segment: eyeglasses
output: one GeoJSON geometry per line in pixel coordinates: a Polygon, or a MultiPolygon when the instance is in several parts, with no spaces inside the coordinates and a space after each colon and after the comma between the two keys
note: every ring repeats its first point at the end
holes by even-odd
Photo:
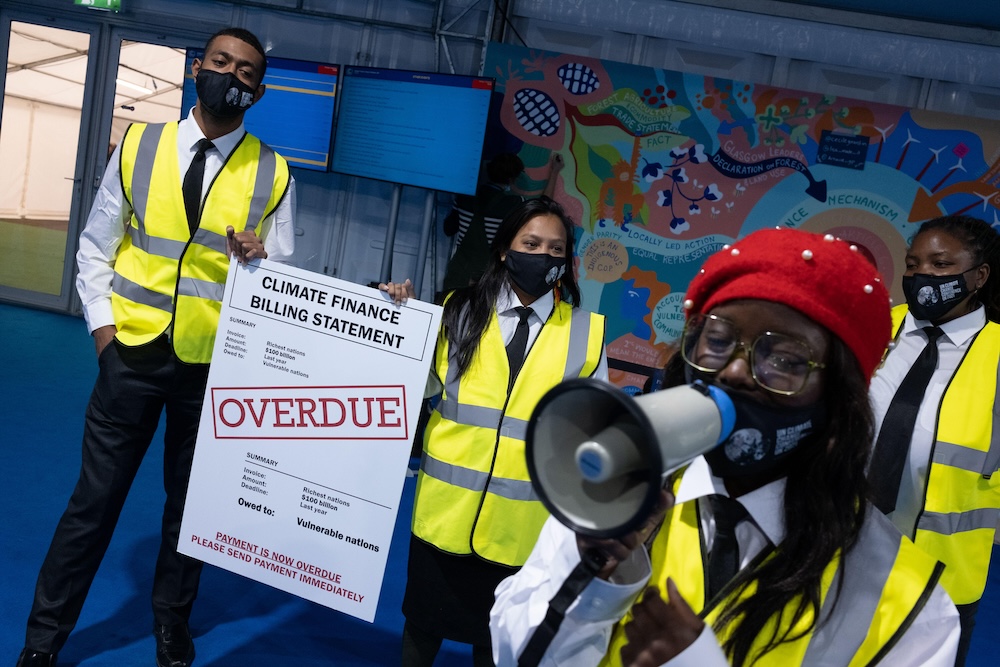
{"type": "Polygon", "coordinates": [[[688,319],[681,340],[681,353],[685,362],[695,369],[704,373],[717,373],[730,364],[738,350],[743,350],[748,360],[754,381],[762,388],[773,393],[787,396],[796,394],[804,390],[811,370],[825,368],[825,364],[813,361],[813,351],[804,341],[782,334],[768,331],[761,334],[750,345],[741,341],[739,331],[732,322],[714,315],[696,314],[688,319]]]}

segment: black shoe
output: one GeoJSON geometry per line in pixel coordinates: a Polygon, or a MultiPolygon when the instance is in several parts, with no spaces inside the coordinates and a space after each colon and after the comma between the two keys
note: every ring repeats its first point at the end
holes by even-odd
{"type": "Polygon", "coordinates": [[[21,652],[15,667],[55,667],[57,658],[57,654],[52,654],[30,650],[26,648],[21,652]]]}
{"type": "Polygon", "coordinates": [[[156,662],[158,667],[189,667],[193,662],[195,655],[194,646],[187,623],[172,625],[155,625],[154,630],[154,635],[156,639],[156,662]]]}

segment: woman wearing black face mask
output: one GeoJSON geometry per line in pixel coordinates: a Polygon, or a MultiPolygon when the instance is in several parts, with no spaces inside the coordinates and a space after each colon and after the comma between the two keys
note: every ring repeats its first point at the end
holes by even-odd
{"type": "Polygon", "coordinates": [[[881,665],[951,667],[959,636],[958,613],[939,583],[940,564],[916,547],[868,504],[865,471],[873,427],[867,384],[890,338],[889,300],[876,269],[846,243],[831,237],[783,229],[759,231],[710,257],[685,293],[686,325],[679,348],[666,367],[668,387],[699,379],[725,390],[737,407],[734,432],[720,447],[672,476],[660,515],[651,517],[641,529],[612,541],[579,536],[550,518],[522,571],[500,584],[490,620],[494,651],[499,666],[516,665],[552,599],[585,554],[597,548],[608,561],[570,607],[539,665],[669,665],[785,667],[799,665],[881,665]]]}
{"type": "MultiPolygon", "coordinates": [[[[566,378],[585,377],[607,378],[603,316],[582,310],[572,264],[573,223],[559,204],[545,196],[523,203],[503,220],[492,243],[489,264],[477,284],[452,292],[446,300],[432,374],[440,399],[426,429],[417,486],[404,602],[403,667],[432,664],[443,638],[473,645],[473,664],[492,665],[488,619],[496,584],[517,570],[529,553],[548,514],[532,490],[524,454],[524,428],[536,404],[546,391],[566,378]]],[[[395,297],[406,283],[380,286],[395,297]]]]}
{"type": "Polygon", "coordinates": [[[963,665],[969,646],[976,610],[985,587],[1000,504],[1000,475],[994,475],[1000,463],[1000,442],[996,437],[993,416],[1000,405],[996,374],[1000,359],[1000,296],[996,285],[1000,272],[1000,236],[987,222],[966,216],[946,216],[922,223],[908,250],[902,285],[907,303],[893,309],[895,343],[872,382],[871,393],[878,429],[869,475],[876,490],[875,502],[907,537],[947,566],[941,582],[959,608],[962,619],[962,634],[957,665],[963,665]],[[903,383],[912,368],[919,366],[926,346],[928,355],[936,350],[937,358],[929,357],[927,374],[914,391],[909,417],[900,416],[910,381],[903,383]]]}

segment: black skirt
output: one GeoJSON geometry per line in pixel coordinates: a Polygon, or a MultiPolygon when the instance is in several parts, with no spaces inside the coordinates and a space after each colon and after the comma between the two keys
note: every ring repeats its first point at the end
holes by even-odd
{"type": "Polygon", "coordinates": [[[482,646],[490,644],[489,613],[494,601],[494,592],[499,583],[520,569],[486,561],[475,555],[457,555],[443,552],[411,534],[406,587],[402,610],[408,621],[424,632],[457,642],[482,646]]]}

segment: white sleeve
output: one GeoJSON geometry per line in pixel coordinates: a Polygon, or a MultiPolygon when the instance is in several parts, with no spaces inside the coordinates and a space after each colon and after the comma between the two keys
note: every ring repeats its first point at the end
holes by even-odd
{"type": "Polygon", "coordinates": [[[290,263],[295,247],[295,229],[294,222],[295,218],[296,200],[295,182],[293,177],[289,175],[288,189],[278,206],[271,215],[271,229],[264,241],[264,246],[269,260],[286,264],[290,263]]]}
{"type": "Polygon", "coordinates": [[[880,664],[906,667],[954,667],[961,629],[957,608],[939,583],[924,607],[904,635],[885,656],[880,664]]]}
{"type": "Polygon", "coordinates": [[[729,667],[729,662],[710,626],[707,622],[698,637],[693,643],[672,659],[660,667],[729,667]]]}
{"type": "Polygon", "coordinates": [[[119,169],[120,146],[115,148],[108,164],[79,241],[79,247],[76,257],[78,269],[76,287],[82,303],[84,316],[90,333],[99,327],[115,324],[111,306],[111,293],[115,260],[126,230],[126,222],[131,216],[131,209],[124,200],[119,169]]]}
{"type": "MultiPolygon", "coordinates": [[[[548,603],[580,561],[574,533],[550,516],[528,560],[518,573],[501,582],[496,591],[496,600],[489,616],[494,660],[497,667],[513,667],[535,629],[542,621],[548,609],[548,603]]],[[[626,612],[645,585],[650,573],[649,561],[645,549],[637,549],[629,560],[620,564],[613,577],[618,584],[595,578],[568,609],[561,626],[540,665],[544,666],[569,665],[580,667],[598,664],[606,651],[613,626],[626,612]]]]}

